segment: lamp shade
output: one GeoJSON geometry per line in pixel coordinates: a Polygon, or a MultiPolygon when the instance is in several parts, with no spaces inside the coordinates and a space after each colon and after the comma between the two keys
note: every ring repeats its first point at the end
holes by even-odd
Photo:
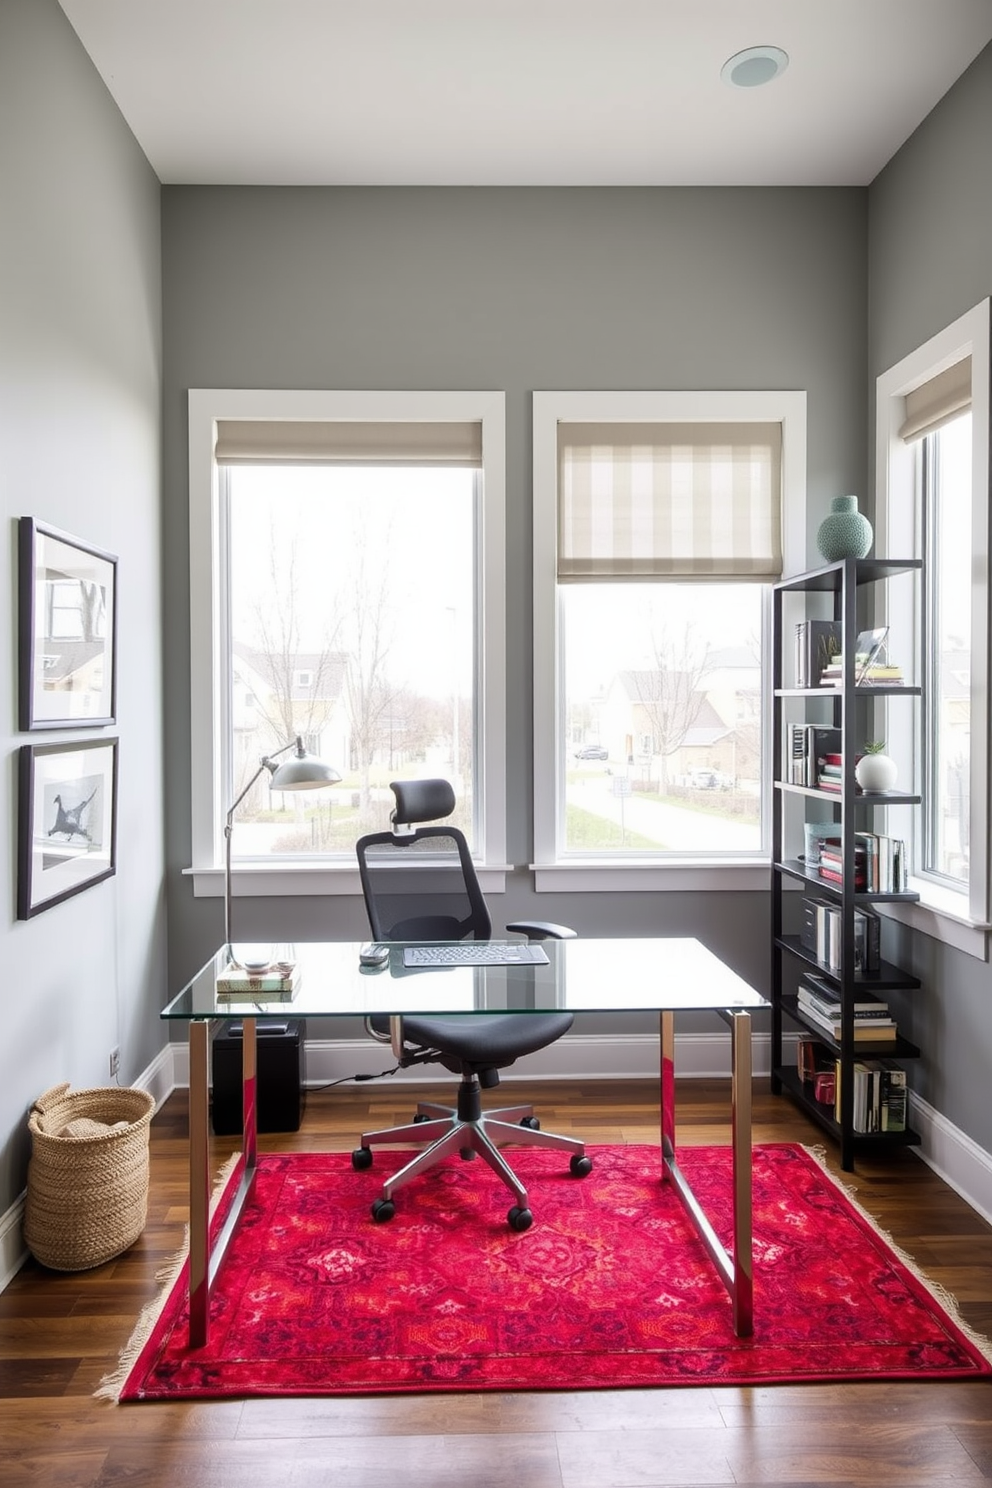
{"type": "Polygon", "coordinates": [[[275,791],[313,789],[329,786],[340,781],[342,777],[333,767],[317,757],[304,753],[295,754],[283,762],[275,769],[270,782],[270,790],[275,791]]]}

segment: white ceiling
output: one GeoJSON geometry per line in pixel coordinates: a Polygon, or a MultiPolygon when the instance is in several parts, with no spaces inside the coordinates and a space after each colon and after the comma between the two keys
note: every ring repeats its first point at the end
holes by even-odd
{"type": "Polygon", "coordinates": [[[218,184],[533,185],[859,185],[868,184],[992,37],[992,0],[59,0],[162,183],[218,184]],[[764,88],[732,89],[720,79],[720,67],[733,53],[758,44],[779,45],[792,59],[784,74],[764,88]]]}

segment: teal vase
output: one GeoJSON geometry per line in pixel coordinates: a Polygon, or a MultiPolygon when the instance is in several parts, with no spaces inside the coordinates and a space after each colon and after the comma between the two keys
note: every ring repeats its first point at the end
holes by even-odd
{"type": "Polygon", "coordinates": [[[873,529],[867,517],[858,511],[858,498],[852,494],[833,498],[831,502],[831,510],[818,529],[816,540],[820,552],[827,562],[833,562],[846,557],[863,558],[867,556],[873,540],[873,529]]]}

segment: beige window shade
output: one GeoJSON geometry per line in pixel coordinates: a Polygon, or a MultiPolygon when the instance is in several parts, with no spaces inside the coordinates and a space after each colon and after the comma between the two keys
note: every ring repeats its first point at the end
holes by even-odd
{"type": "Polygon", "coordinates": [[[971,359],[969,355],[905,395],[905,417],[898,434],[907,443],[922,438],[938,429],[971,407],[971,359]]]}
{"type": "Polygon", "coordinates": [[[642,580],[676,576],[688,579],[731,577],[770,581],[782,576],[781,424],[777,423],[693,424],[658,423],[598,425],[561,423],[558,430],[559,477],[558,576],[561,581],[642,580]]]}
{"type": "Polygon", "coordinates": [[[323,464],[410,464],[482,467],[482,422],[219,420],[214,456],[219,464],[300,463],[323,464]]]}

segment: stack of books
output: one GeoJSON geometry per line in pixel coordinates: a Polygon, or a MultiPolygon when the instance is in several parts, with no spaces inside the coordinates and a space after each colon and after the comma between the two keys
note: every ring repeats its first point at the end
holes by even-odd
{"type": "Polygon", "coordinates": [[[216,993],[218,999],[258,1001],[288,1001],[294,997],[299,987],[300,975],[295,964],[281,963],[251,975],[242,967],[232,961],[217,978],[216,993]]]}
{"type": "MultiPolygon", "coordinates": [[[[839,837],[820,840],[819,869],[820,877],[833,884],[842,885],[844,881],[842,848],[841,839],[839,837]]],[[[864,843],[855,841],[854,884],[855,892],[866,892],[869,887],[867,872],[867,855],[864,843]]]]}
{"type": "MultiPolygon", "coordinates": [[[[842,1031],[842,1005],[838,991],[822,978],[808,973],[801,978],[797,993],[798,1007],[804,1019],[812,1026],[840,1042],[842,1031]]],[[[871,995],[863,995],[859,992],[853,1006],[854,1038],[857,1043],[880,1043],[896,1040],[897,1026],[891,1014],[887,1003],[871,995]]]]}
{"type": "Polygon", "coordinates": [[[843,755],[838,751],[828,751],[820,752],[816,757],[816,768],[815,785],[819,789],[840,793],[843,785],[843,755]]]}
{"type": "MultiPolygon", "coordinates": [[[[899,686],[904,684],[904,677],[901,667],[894,663],[874,663],[861,666],[856,659],[855,670],[855,686],[899,686]]],[[[839,688],[843,685],[843,656],[837,656],[821,675],[819,686],[839,688]]]]}

